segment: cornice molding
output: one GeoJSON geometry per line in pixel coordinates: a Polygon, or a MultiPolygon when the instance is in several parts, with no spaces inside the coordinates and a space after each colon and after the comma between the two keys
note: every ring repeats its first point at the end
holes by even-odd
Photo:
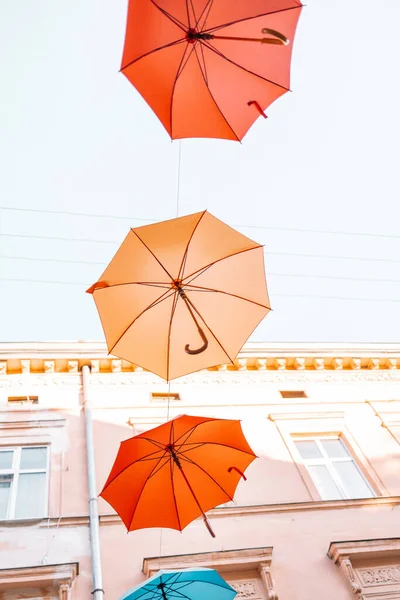
{"type": "MultiPolygon", "coordinates": [[[[368,508],[388,507],[392,509],[396,506],[400,506],[400,496],[391,496],[387,497],[378,497],[363,499],[323,501],[312,501],[296,503],[271,504],[265,505],[242,506],[232,505],[211,510],[207,513],[212,519],[221,518],[235,518],[256,515],[313,511],[338,510],[354,509],[359,507],[368,508]]],[[[24,527],[28,525],[34,525],[45,528],[72,527],[89,526],[89,519],[88,515],[81,515],[79,516],[66,516],[59,518],[56,516],[43,519],[28,519],[0,521],[0,529],[24,527]]],[[[123,525],[119,515],[115,514],[100,514],[100,526],[106,526],[123,525]]]]}
{"type": "Polygon", "coordinates": [[[0,592],[11,590],[18,590],[26,588],[47,587],[57,590],[66,585],[69,590],[79,573],[79,563],[63,563],[65,564],[45,565],[36,566],[0,569],[0,592]]]}
{"type": "Polygon", "coordinates": [[[371,559],[378,557],[381,559],[400,558],[400,538],[385,538],[381,539],[356,540],[332,542],[329,547],[328,555],[335,563],[339,563],[344,559],[352,559],[361,560],[366,558],[371,559]]]}
{"type": "MultiPolygon", "coordinates": [[[[383,382],[400,382],[400,369],[392,370],[381,369],[369,371],[364,370],[356,371],[349,370],[333,371],[326,370],[288,371],[274,370],[258,371],[228,371],[224,373],[213,371],[202,372],[183,377],[173,382],[173,386],[198,385],[216,385],[220,384],[239,385],[258,385],[266,383],[288,384],[293,383],[305,383],[366,382],[376,383],[383,382]]],[[[13,389],[18,388],[22,390],[28,386],[30,390],[40,387],[81,387],[81,376],[65,374],[33,374],[29,376],[17,374],[0,375],[0,389],[13,389]]],[[[165,381],[148,372],[134,373],[105,373],[92,374],[88,382],[92,386],[112,386],[151,385],[156,386],[165,385],[165,381]]]]}
{"type": "Polygon", "coordinates": [[[148,578],[161,569],[170,570],[178,570],[184,568],[193,568],[200,567],[213,568],[217,570],[221,573],[237,570],[243,571],[250,570],[258,570],[260,564],[271,564],[273,547],[256,548],[235,550],[225,550],[212,552],[188,554],[159,557],[144,558],[142,571],[148,578]]]}
{"type": "MultiPolygon", "coordinates": [[[[272,372],[293,372],[295,376],[306,375],[309,371],[326,372],[348,371],[355,372],[396,371],[400,366],[400,344],[329,344],[313,343],[293,344],[277,343],[273,344],[259,343],[248,343],[243,348],[233,365],[223,365],[198,373],[214,372],[223,377],[235,373],[255,372],[268,374],[272,372]]],[[[109,355],[105,344],[101,342],[44,342],[40,343],[0,343],[0,378],[12,374],[44,373],[50,377],[57,373],[78,374],[84,364],[89,364],[92,368],[92,373],[108,373],[117,375],[121,373],[131,373],[149,375],[148,373],[126,361],[109,355]]],[[[164,381],[150,374],[154,382],[164,381]]]]}

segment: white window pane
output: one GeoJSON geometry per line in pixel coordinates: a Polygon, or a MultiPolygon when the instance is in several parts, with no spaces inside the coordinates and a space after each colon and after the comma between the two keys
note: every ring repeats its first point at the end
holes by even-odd
{"type": "Polygon", "coordinates": [[[43,517],[45,512],[46,486],[46,473],[21,473],[19,476],[15,514],[15,518],[26,518],[43,517]]]}
{"type": "Polygon", "coordinates": [[[0,470],[10,469],[12,468],[13,458],[13,452],[12,450],[9,450],[5,451],[0,451],[0,470]]]}
{"type": "Polygon", "coordinates": [[[334,464],[335,468],[339,475],[348,498],[364,498],[373,497],[374,495],[362,475],[353,461],[347,461],[345,462],[338,462],[334,464]]]}
{"type": "Polygon", "coordinates": [[[345,446],[340,439],[327,439],[325,440],[321,440],[321,443],[325,451],[329,457],[334,458],[341,458],[348,457],[349,454],[345,446]]]}
{"type": "Polygon", "coordinates": [[[307,459],[322,458],[322,455],[315,441],[311,440],[300,440],[294,442],[302,458],[307,459]]]}
{"type": "Polygon", "coordinates": [[[308,466],[308,469],[311,476],[315,485],[323,500],[332,500],[344,498],[343,497],[331,476],[327,468],[323,465],[314,465],[312,466],[308,466]]]}
{"type": "Polygon", "coordinates": [[[12,480],[12,475],[4,475],[0,477],[0,520],[3,520],[7,518],[8,506],[11,486],[12,480]]]}
{"type": "Polygon", "coordinates": [[[29,448],[23,448],[21,452],[21,461],[20,468],[21,470],[30,469],[45,469],[47,465],[47,447],[33,447],[29,448]]]}

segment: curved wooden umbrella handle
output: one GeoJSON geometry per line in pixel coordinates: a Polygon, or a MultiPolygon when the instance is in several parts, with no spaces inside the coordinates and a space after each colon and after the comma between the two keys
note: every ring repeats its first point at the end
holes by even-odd
{"type": "Polygon", "coordinates": [[[246,481],[247,481],[247,477],[245,476],[243,472],[236,467],[234,466],[232,466],[228,468],[228,470],[229,474],[232,470],[234,470],[246,481]]]}
{"type": "Polygon", "coordinates": [[[190,348],[189,344],[186,344],[185,348],[185,352],[190,355],[195,355],[199,354],[203,352],[207,349],[208,345],[208,341],[203,331],[200,327],[198,327],[198,331],[201,338],[203,342],[202,346],[196,349],[190,349],[190,348]]]}
{"type": "MultiPolygon", "coordinates": [[[[278,31],[273,29],[267,28],[263,28],[261,33],[271,35],[280,40],[283,45],[288,45],[289,43],[289,39],[281,33],[278,31]]],[[[270,43],[270,40],[269,42],[267,38],[263,43],[270,43]]]]}

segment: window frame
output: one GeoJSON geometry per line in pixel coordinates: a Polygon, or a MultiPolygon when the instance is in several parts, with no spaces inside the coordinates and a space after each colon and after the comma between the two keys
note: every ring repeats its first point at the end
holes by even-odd
{"type": "MultiPolygon", "coordinates": [[[[347,492],[339,474],[335,468],[335,463],[342,462],[348,462],[353,463],[371,493],[371,497],[376,497],[377,493],[369,480],[359,466],[357,459],[348,443],[341,434],[331,434],[309,434],[292,436],[293,442],[300,459],[319,494],[322,499],[321,494],[318,489],[313,477],[308,468],[310,466],[324,466],[327,470],[342,497],[337,500],[352,500],[361,499],[350,496],[347,492]],[[296,445],[298,441],[313,441],[321,454],[321,458],[314,458],[306,459],[302,457],[296,445]],[[325,450],[321,441],[325,440],[338,440],[343,446],[349,456],[343,457],[330,457],[325,450]]],[[[337,499],[328,498],[323,501],[332,501],[337,499]]],[[[367,498],[370,496],[364,496],[361,498],[367,498]]]]}
{"type": "Polygon", "coordinates": [[[14,521],[32,519],[36,519],[40,520],[48,517],[49,509],[49,493],[50,471],[50,444],[37,443],[39,444],[25,444],[10,446],[0,446],[0,452],[13,451],[13,459],[11,468],[7,469],[0,469],[0,475],[11,475],[12,477],[6,517],[2,520],[9,521],[14,521]],[[35,474],[38,473],[46,473],[45,484],[45,498],[43,515],[35,517],[15,517],[15,513],[19,480],[20,474],[35,474]],[[32,448],[46,448],[46,463],[45,467],[41,469],[37,468],[33,469],[20,469],[21,464],[22,450],[32,448]]]}

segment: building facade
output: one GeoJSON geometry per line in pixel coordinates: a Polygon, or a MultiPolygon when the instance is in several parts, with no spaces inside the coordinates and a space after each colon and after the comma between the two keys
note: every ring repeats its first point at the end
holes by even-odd
{"type": "MultiPolygon", "coordinates": [[[[207,370],[171,382],[168,401],[168,385],[156,376],[108,355],[103,344],[79,343],[0,344],[0,600],[119,598],[124,592],[162,568],[176,569],[197,566],[215,567],[237,590],[239,600],[400,600],[400,345],[247,345],[234,364],[207,370]],[[247,481],[240,481],[234,500],[207,513],[217,536],[213,540],[200,518],[181,531],[151,529],[128,532],[106,501],[98,499],[99,516],[90,530],[87,449],[91,415],[97,496],[105,483],[121,441],[183,413],[242,420],[243,431],[258,457],[246,471],[247,481]],[[92,574],[96,524],[99,530],[101,566],[101,588],[94,589],[92,574]]],[[[93,509],[97,503],[94,496],[90,503],[93,509]]]]}

